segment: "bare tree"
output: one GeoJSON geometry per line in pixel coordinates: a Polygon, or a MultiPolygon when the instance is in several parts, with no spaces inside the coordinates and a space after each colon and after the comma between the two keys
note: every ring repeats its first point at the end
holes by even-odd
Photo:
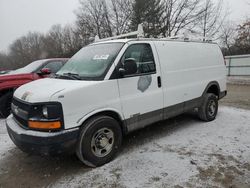
{"type": "Polygon", "coordinates": [[[70,57],[82,47],[93,41],[90,39],[97,35],[101,38],[108,37],[125,33],[133,29],[137,29],[137,25],[143,22],[143,25],[148,37],[169,36],[177,35],[182,32],[187,31],[200,34],[204,37],[210,37],[219,36],[222,40],[223,45],[227,47],[228,49],[245,46],[244,42],[248,41],[248,38],[244,37],[248,30],[248,22],[238,28],[238,36],[235,40],[235,45],[233,39],[234,33],[232,28],[223,23],[227,14],[223,6],[223,0],[219,0],[216,4],[213,0],[123,0],[79,0],[80,6],[76,13],[77,19],[74,26],[68,26],[64,27],[57,25],[52,26],[46,36],[39,33],[29,33],[25,36],[21,37],[13,42],[7,55],[0,54],[0,63],[6,62],[6,57],[20,67],[36,59],[51,57],[70,57]],[[221,35],[217,34],[221,31],[221,35]]]}
{"type": "Polygon", "coordinates": [[[239,50],[241,54],[249,54],[250,52],[250,19],[247,19],[244,23],[238,26],[237,31],[237,36],[235,40],[235,48],[236,46],[239,50]]]}
{"type": "Polygon", "coordinates": [[[76,13],[77,17],[77,21],[76,21],[78,28],[79,33],[82,33],[82,36],[87,37],[94,36],[92,35],[97,35],[101,38],[108,37],[126,32],[129,30],[130,19],[132,12],[132,5],[131,0],[80,0],[80,7],[76,13]]]}
{"type": "Polygon", "coordinates": [[[7,53],[1,52],[0,53],[0,71],[3,70],[10,70],[14,68],[16,67],[13,67],[13,64],[7,53]]]}
{"type": "Polygon", "coordinates": [[[104,32],[108,34],[108,35],[110,38],[113,34],[112,30],[111,15],[110,11],[107,6],[107,4],[105,0],[100,1],[102,2],[103,10],[103,26],[104,32]]]}
{"type": "Polygon", "coordinates": [[[132,1],[130,0],[111,0],[112,19],[112,21],[116,36],[117,35],[121,35],[119,34],[125,33],[129,31],[130,23],[132,12],[132,1]]]}
{"type": "Polygon", "coordinates": [[[236,32],[236,26],[231,22],[226,22],[222,25],[221,30],[220,38],[222,45],[222,47],[225,48],[229,55],[233,54],[231,49],[233,46],[235,42],[236,32]]]}
{"type": "Polygon", "coordinates": [[[64,28],[60,25],[53,25],[50,30],[45,37],[44,41],[46,52],[47,50],[47,57],[53,58],[56,57],[70,57],[76,53],[83,45],[82,44],[81,35],[75,27],[71,25],[66,25],[64,28]]]}
{"type": "Polygon", "coordinates": [[[104,0],[80,0],[80,5],[81,5],[79,9],[76,13],[77,17],[77,22],[79,23],[83,23],[87,26],[89,27],[91,26],[93,28],[88,28],[88,30],[93,31],[95,32],[93,33],[89,33],[93,35],[95,33],[101,38],[109,36],[112,36],[111,26],[109,13],[107,8],[106,1],[104,0]],[[93,24],[87,24],[86,21],[91,23],[93,24]]]}
{"type": "Polygon", "coordinates": [[[139,24],[143,23],[143,27],[145,31],[145,36],[148,37],[155,37],[160,36],[162,27],[163,19],[164,8],[163,4],[161,0],[146,0],[148,1],[140,0],[135,0],[133,4],[133,12],[131,20],[131,27],[133,30],[137,29],[138,25],[139,24]]]}
{"type": "Polygon", "coordinates": [[[47,50],[49,58],[50,57],[62,57],[64,56],[63,41],[63,28],[62,26],[58,24],[59,25],[53,25],[47,34],[46,34],[44,42],[45,43],[45,47],[47,50]]]}
{"type": "Polygon", "coordinates": [[[47,34],[45,35],[38,33],[30,33],[15,40],[10,46],[9,53],[5,54],[1,53],[0,56],[0,64],[5,65],[3,66],[8,67],[17,68],[22,67],[35,60],[47,58],[64,57],[70,57],[73,55],[82,47],[81,36],[78,32],[73,26],[69,25],[63,27],[60,25],[53,25],[47,34]],[[8,60],[8,66],[6,63],[8,60]]]}
{"type": "Polygon", "coordinates": [[[94,37],[94,35],[97,35],[95,23],[92,21],[92,17],[84,12],[79,13],[78,11],[77,15],[76,26],[76,32],[79,36],[81,41],[81,45],[84,46],[90,43],[91,41],[91,37],[94,37]]]}
{"type": "Polygon", "coordinates": [[[163,22],[164,5],[161,0],[148,0],[148,4],[147,2],[146,7],[145,17],[146,17],[144,25],[145,30],[146,34],[146,37],[159,37],[157,36],[161,35],[161,31],[163,22]]]}
{"type": "Polygon", "coordinates": [[[82,46],[81,40],[80,36],[75,29],[75,28],[69,25],[68,25],[64,27],[62,33],[63,45],[63,51],[64,57],[70,57],[76,53],[82,46]]]}
{"type": "Polygon", "coordinates": [[[164,36],[170,36],[179,34],[180,31],[184,29],[191,30],[196,24],[200,17],[203,12],[201,5],[202,0],[165,0],[165,9],[164,26],[162,32],[164,36]]]}
{"type": "Polygon", "coordinates": [[[46,53],[44,50],[44,45],[43,41],[44,37],[42,34],[38,33],[31,33],[31,32],[27,34],[27,35],[20,38],[15,41],[14,41],[10,47],[10,56],[12,59],[16,64],[16,65],[20,67],[25,65],[35,60],[40,59],[46,57],[47,54],[46,53]]]}
{"type": "Polygon", "coordinates": [[[216,5],[213,0],[205,0],[203,7],[203,12],[200,18],[200,20],[197,28],[199,33],[201,33],[204,39],[207,38],[211,38],[218,34],[228,13],[224,11],[223,6],[223,0],[219,0],[216,5]]]}

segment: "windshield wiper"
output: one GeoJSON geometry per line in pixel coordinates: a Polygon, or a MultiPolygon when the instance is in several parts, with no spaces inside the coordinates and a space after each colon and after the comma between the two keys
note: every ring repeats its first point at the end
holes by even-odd
{"type": "Polygon", "coordinates": [[[81,80],[81,76],[80,78],[79,74],[75,73],[69,73],[71,72],[67,73],[63,73],[63,77],[64,76],[77,80],[81,80]]]}
{"type": "Polygon", "coordinates": [[[68,72],[70,73],[63,73],[62,75],[60,74],[56,74],[56,78],[69,78],[75,80],[79,80],[83,79],[79,76],[80,75],[76,73],[72,73],[68,72]]]}

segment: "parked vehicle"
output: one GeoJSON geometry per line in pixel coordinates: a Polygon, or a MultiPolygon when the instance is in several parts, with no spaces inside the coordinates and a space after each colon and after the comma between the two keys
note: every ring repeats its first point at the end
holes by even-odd
{"type": "Polygon", "coordinates": [[[9,70],[0,70],[0,75],[5,74],[11,71],[9,70]]]}
{"type": "Polygon", "coordinates": [[[5,72],[4,74],[0,75],[0,118],[6,118],[10,113],[11,103],[14,90],[18,88],[18,87],[31,81],[47,77],[52,74],[56,73],[65,63],[68,59],[57,58],[59,59],[47,59],[35,61],[24,67],[16,70],[14,71],[5,72]]]}
{"type": "Polygon", "coordinates": [[[38,153],[44,155],[68,152],[75,152],[81,161],[88,166],[94,167],[102,165],[112,160],[117,153],[126,134],[156,122],[170,118],[190,110],[197,109],[200,119],[208,122],[216,118],[218,107],[218,100],[226,95],[226,69],[221,51],[216,43],[184,41],[165,39],[149,39],[137,38],[135,39],[120,39],[97,42],[81,49],[77,54],[73,56],[57,74],[56,78],[48,78],[27,84],[15,90],[12,106],[12,114],[6,121],[8,132],[14,143],[24,151],[31,153],[38,153]]]}

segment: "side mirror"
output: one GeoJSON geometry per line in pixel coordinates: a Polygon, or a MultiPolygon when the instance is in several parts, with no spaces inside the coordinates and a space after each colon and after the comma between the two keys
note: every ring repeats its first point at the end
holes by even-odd
{"type": "Polygon", "coordinates": [[[122,79],[125,75],[125,71],[126,72],[124,68],[119,68],[119,71],[118,69],[120,77],[122,77],[122,79]]]}
{"type": "Polygon", "coordinates": [[[132,75],[137,73],[137,65],[135,59],[131,58],[127,59],[124,61],[123,69],[122,67],[121,69],[120,67],[119,72],[122,77],[125,75],[132,75]]]}
{"type": "Polygon", "coordinates": [[[51,74],[51,70],[48,68],[44,68],[40,70],[40,74],[42,75],[46,75],[51,74]]]}

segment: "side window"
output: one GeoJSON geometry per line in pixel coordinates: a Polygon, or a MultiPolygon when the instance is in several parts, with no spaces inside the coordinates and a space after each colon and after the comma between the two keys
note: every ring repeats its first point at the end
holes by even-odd
{"type": "Polygon", "coordinates": [[[64,64],[60,61],[54,61],[50,62],[42,68],[49,68],[50,69],[52,73],[54,73],[58,72],[63,65],[64,64]]]}
{"type": "MultiPolygon", "coordinates": [[[[150,45],[148,44],[134,44],[130,46],[129,46],[126,51],[121,60],[121,64],[124,65],[124,62],[129,59],[131,59],[135,60],[137,67],[137,73],[134,75],[151,74],[152,74],[156,72],[156,68],[152,50],[150,45]]],[[[126,74],[126,76],[130,76],[132,75],[126,74]]]]}

